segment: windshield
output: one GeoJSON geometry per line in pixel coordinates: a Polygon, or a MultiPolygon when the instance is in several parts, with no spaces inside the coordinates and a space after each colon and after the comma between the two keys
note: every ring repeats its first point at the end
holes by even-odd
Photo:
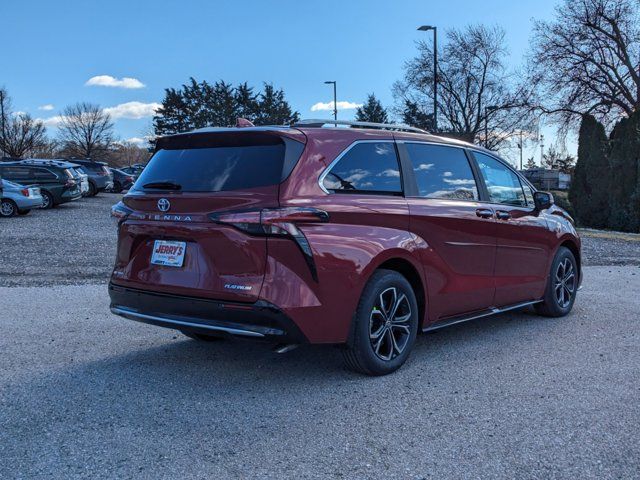
{"type": "Polygon", "coordinates": [[[282,180],[285,146],[284,142],[274,144],[239,146],[224,146],[208,148],[178,149],[162,149],[155,154],[134,185],[133,190],[151,191],[156,190],[179,190],[185,192],[213,192],[246,189],[279,184],[282,180]]]}

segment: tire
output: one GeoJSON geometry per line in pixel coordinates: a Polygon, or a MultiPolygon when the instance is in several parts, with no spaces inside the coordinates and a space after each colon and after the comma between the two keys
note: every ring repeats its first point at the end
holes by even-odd
{"type": "Polygon", "coordinates": [[[7,218],[15,216],[18,212],[17,206],[12,200],[8,199],[2,199],[0,202],[0,216],[7,218]]]}
{"type": "Polygon", "coordinates": [[[415,294],[408,280],[398,272],[382,269],[375,272],[366,284],[354,316],[350,338],[343,351],[346,366],[351,370],[368,375],[375,376],[390,374],[402,366],[407,359],[415,343],[418,327],[418,308],[415,294]]]}
{"type": "Polygon", "coordinates": [[[90,181],[89,184],[89,189],[87,193],[88,198],[89,197],[93,197],[97,195],[98,191],[98,190],[94,183],[90,181]]]}
{"type": "Polygon", "coordinates": [[[543,302],[535,305],[536,312],[541,315],[551,317],[562,317],[568,314],[572,309],[576,296],[578,285],[578,272],[576,259],[571,251],[565,247],[560,247],[555,255],[548,278],[543,302]]]}
{"type": "Polygon", "coordinates": [[[118,182],[114,182],[111,192],[116,193],[121,193],[123,189],[121,184],[118,182]]]}
{"type": "Polygon", "coordinates": [[[18,210],[18,215],[24,216],[25,215],[29,214],[31,211],[31,209],[26,209],[22,210],[18,210]]]}
{"type": "Polygon", "coordinates": [[[224,340],[223,336],[208,335],[196,333],[188,331],[181,331],[184,335],[192,339],[205,342],[214,342],[224,340]]]}
{"type": "Polygon", "coordinates": [[[54,200],[52,194],[47,191],[43,190],[42,189],[41,194],[43,198],[43,204],[42,208],[45,209],[50,209],[54,207],[54,200]]]}

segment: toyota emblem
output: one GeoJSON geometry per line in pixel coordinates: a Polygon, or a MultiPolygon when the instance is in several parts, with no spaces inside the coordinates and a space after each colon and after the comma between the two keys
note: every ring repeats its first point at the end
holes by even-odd
{"type": "Polygon", "coordinates": [[[157,205],[158,209],[163,212],[165,212],[169,211],[171,205],[168,199],[164,198],[162,198],[158,200],[157,205]]]}

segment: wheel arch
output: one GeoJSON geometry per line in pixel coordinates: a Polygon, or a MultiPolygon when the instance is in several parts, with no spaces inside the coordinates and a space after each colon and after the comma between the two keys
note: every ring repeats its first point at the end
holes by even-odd
{"type": "Polygon", "coordinates": [[[580,249],[574,241],[570,239],[566,239],[561,242],[558,248],[564,247],[570,250],[574,256],[577,265],[578,273],[581,274],[581,267],[582,269],[581,260],[580,249]]]}
{"type": "Polygon", "coordinates": [[[426,316],[427,298],[426,283],[420,274],[418,269],[412,262],[405,258],[401,257],[394,257],[385,260],[374,269],[369,276],[370,277],[375,271],[383,269],[395,271],[404,276],[409,282],[413,289],[416,296],[416,300],[418,305],[419,321],[419,328],[421,330],[426,316]]]}

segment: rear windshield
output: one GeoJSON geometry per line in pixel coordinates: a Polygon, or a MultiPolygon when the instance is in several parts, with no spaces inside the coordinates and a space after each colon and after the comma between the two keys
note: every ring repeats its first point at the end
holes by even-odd
{"type": "Polygon", "coordinates": [[[287,169],[285,165],[287,148],[282,138],[262,144],[213,146],[200,148],[181,148],[161,149],[157,151],[134,185],[133,190],[144,191],[163,190],[162,185],[168,183],[173,184],[174,189],[189,192],[212,192],[248,189],[279,184],[283,179],[283,172],[287,169]],[[156,184],[155,188],[149,184],[156,184]]]}

